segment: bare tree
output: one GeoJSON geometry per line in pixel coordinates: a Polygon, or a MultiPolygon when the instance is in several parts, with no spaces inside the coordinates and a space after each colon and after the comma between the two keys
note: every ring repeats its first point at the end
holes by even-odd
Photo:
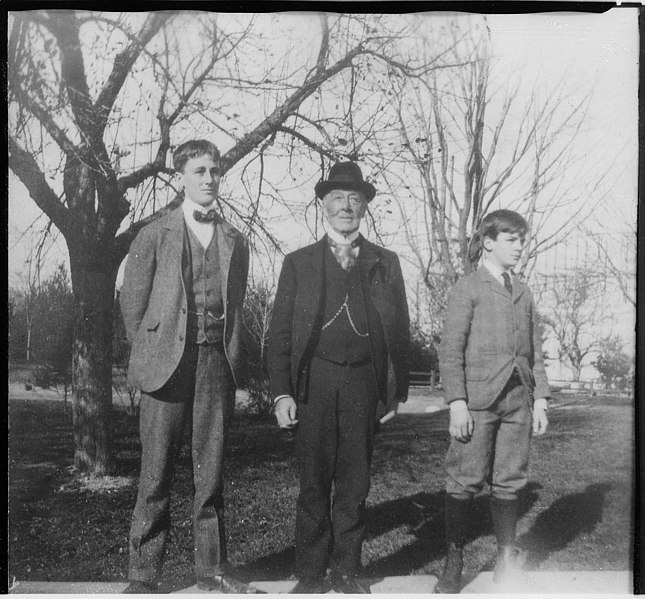
{"type": "Polygon", "coordinates": [[[324,108],[341,96],[346,99],[354,87],[334,87],[333,82],[346,72],[355,81],[369,76],[371,63],[379,62],[404,77],[419,76],[433,67],[434,62],[400,56],[398,45],[415,19],[402,17],[391,27],[378,15],[318,15],[318,34],[302,38],[298,49],[283,32],[267,42],[266,21],[258,26],[254,16],[163,12],[132,14],[55,11],[17,12],[10,16],[8,51],[9,110],[9,167],[64,238],[69,252],[73,289],[77,304],[72,383],[76,468],[99,473],[109,470],[111,457],[111,386],[113,302],[116,272],[137,230],[182,201],[175,194],[166,161],[174,139],[218,134],[232,145],[223,155],[224,173],[237,166],[236,177],[259,167],[258,188],[247,192],[247,205],[240,205],[238,196],[224,194],[220,201],[222,211],[249,232],[264,229],[259,203],[265,201],[264,166],[272,147],[302,147],[319,157],[334,156],[325,141],[327,123],[324,108]]]}
{"type": "MultiPolygon", "coordinates": [[[[589,190],[601,185],[598,177],[582,190],[572,185],[566,175],[581,159],[576,153],[576,137],[583,123],[588,98],[572,103],[566,96],[563,85],[557,83],[544,98],[535,90],[527,97],[521,93],[519,83],[497,75],[485,18],[480,18],[464,30],[453,24],[437,32],[432,42],[447,47],[447,62],[457,67],[431,71],[416,80],[395,77],[383,88],[397,121],[389,140],[389,151],[381,156],[381,168],[399,213],[411,263],[425,283],[433,312],[443,312],[447,293],[456,279],[476,268],[479,256],[473,236],[483,217],[491,210],[502,207],[516,210],[526,217],[532,231],[518,271],[528,277],[537,255],[562,240],[575,225],[568,215],[576,205],[578,223],[593,210],[594,200],[589,198],[589,190]]],[[[423,51],[430,50],[426,39],[423,51]]]]}
{"type": "Polygon", "coordinates": [[[587,239],[591,240],[596,250],[595,254],[589,257],[593,263],[588,267],[595,268],[603,274],[609,282],[613,283],[626,302],[636,308],[636,282],[637,232],[637,219],[635,214],[631,214],[619,209],[610,197],[607,208],[599,213],[594,219],[595,223],[584,224],[580,227],[587,239]]]}
{"type": "Polygon", "coordinates": [[[602,279],[595,270],[577,269],[570,272],[552,275],[548,292],[550,296],[546,309],[541,313],[542,321],[552,332],[558,344],[559,357],[570,365],[574,380],[580,380],[581,371],[586,359],[599,348],[601,337],[600,332],[602,324],[607,320],[605,301],[602,292],[602,279]]]}

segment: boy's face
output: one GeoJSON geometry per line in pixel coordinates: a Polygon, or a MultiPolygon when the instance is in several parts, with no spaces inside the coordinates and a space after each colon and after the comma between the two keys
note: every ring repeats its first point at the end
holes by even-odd
{"type": "Polygon", "coordinates": [[[517,232],[507,233],[509,232],[499,232],[495,240],[485,236],[483,242],[487,259],[496,264],[505,270],[511,269],[517,264],[521,256],[525,242],[525,234],[517,232]]]}
{"type": "Polygon", "coordinates": [[[183,184],[186,196],[190,200],[200,205],[205,206],[210,205],[216,198],[218,191],[220,179],[220,165],[219,160],[214,160],[210,155],[201,155],[203,156],[189,159],[186,163],[182,172],[179,173],[179,179],[183,184]]]}

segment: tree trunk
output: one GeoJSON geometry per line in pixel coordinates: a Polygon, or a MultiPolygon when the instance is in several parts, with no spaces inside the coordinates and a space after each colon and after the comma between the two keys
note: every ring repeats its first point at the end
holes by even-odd
{"type": "Polygon", "coordinates": [[[29,361],[31,360],[31,324],[29,321],[27,324],[27,332],[26,353],[26,360],[29,361]]]}
{"type": "Polygon", "coordinates": [[[87,265],[87,259],[76,260],[71,256],[72,281],[78,309],[74,335],[72,365],[72,388],[73,426],[75,446],[74,465],[79,471],[105,475],[112,467],[112,365],[113,360],[112,339],[112,326],[114,289],[116,269],[109,266],[110,260],[92,260],[92,265],[87,265]]]}

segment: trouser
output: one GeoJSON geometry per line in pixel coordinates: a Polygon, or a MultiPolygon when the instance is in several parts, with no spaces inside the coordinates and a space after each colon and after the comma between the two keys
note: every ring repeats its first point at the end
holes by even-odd
{"type": "Polygon", "coordinates": [[[153,393],[142,393],[140,406],[141,466],[138,495],[131,526],[130,541],[129,579],[153,582],[160,574],[170,528],[170,491],[174,466],[182,441],[185,424],[190,424],[194,491],[193,527],[196,575],[200,578],[222,573],[226,559],[226,551],[223,514],[222,471],[225,425],[232,412],[234,403],[235,385],[223,348],[220,344],[208,345],[191,344],[187,346],[177,369],[163,388],[153,393]]]}
{"type": "Polygon", "coordinates": [[[299,464],[300,490],[297,505],[295,544],[296,548],[296,573],[299,579],[324,577],[330,556],[336,570],[345,574],[357,574],[361,566],[361,548],[365,530],[364,510],[370,484],[369,471],[372,453],[377,394],[375,378],[372,363],[354,366],[337,364],[313,357],[310,372],[308,401],[298,405],[298,427],[296,445],[299,464]],[[333,484],[333,501],[331,496],[333,484]]]}
{"type": "Polygon", "coordinates": [[[474,423],[473,434],[469,442],[463,443],[452,439],[446,456],[445,467],[447,478],[446,493],[458,499],[468,499],[480,491],[488,478],[491,485],[491,496],[501,500],[514,500],[527,481],[530,440],[532,429],[532,413],[529,405],[528,390],[513,376],[504,390],[491,407],[485,410],[471,410],[474,423]]]}

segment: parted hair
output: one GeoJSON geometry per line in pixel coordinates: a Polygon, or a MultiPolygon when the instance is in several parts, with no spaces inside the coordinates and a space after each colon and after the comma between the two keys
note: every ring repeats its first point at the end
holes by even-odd
{"type": "Polygon", "coordinates": [[[511,233],[517,233],[524,236],[529,230],[529,226],[526,220],[518,213],[514,211],[506,209],[500,209],[489,213],[482,219],[478,228],[473,235],[469,244],[469,256],[471,260],[476,261],[481,255],[483,248],[483,240],[485,236],[495,241],[500,232],[511,233]]]}
{"type": "Polygon", "coordinates": [[[526,234],[529,228],[527,221],[518,213],[514,211],[505,209],[500,209],[487,214],[482,220],[479,227],[479,231],[481,238],[488,237],[495,241],[500,232],[511,233],[526,234]]]}
{"type": "Polygon", "coordinates": [[[199,139],[185,142],[178,146],[173,153],[173,166],[176,172],[182,172],[188,160],[206,155],[210,157],[215,161],[220,160],[220,152],[216,145],[207,140],[199,139]]]}

